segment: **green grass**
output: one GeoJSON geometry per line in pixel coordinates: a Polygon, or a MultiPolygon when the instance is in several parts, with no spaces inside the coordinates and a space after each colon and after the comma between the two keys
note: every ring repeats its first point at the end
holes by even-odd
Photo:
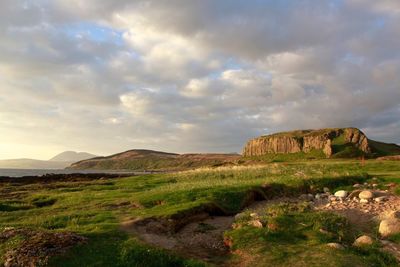
{"type": "MultiPolygon", "coordinates": [[[[399,162],[367,160],[365,167],[355,160],[323,160],[317,161],[282,163],[274,163],[258,166],[249,166],[210,168],[167,174],[156,174],[108,180],[99,180],[84,182],[58,182],[47,184],[32,184],[18,186],[4,183],[0,188],[0,229],[4,227],[30,228],[46,231],[74,231],[89,238],[88,244],[74,248],[65,255],[53,258],[51,262],[51,266],[203,266],[201,262],[184,258],[166,251],[143,244],[134,236],[121,232],[120,225],[122,221],[133,218],[160,217],[177,219],[206,207],[211,212],[233,214],[242,210],[255,194],[264,198],[286,195],[291,196],[306,192],[316,192],[326,186],[332,189],[345,187],[357,182],[362,182],[376,175],[382,183],[389,181],[398,181],[400,170],[399,162]]],[[[297,257],[308,257],[310,241],[315,243],[316,253],[327,256],[327,261],[336,262],[345,261],[363,262],[378,262],[383,259],[379,255],[377,260],[364,260],[375,253],[365,255],[352,251],[339,252],[334,258],[321,243],[326,241],[315,235],[315,228],[310,226],[310,230],[293,228],[296,233],[292,236],[273,235],[253,229],[248,232],[231,233],[237,239],[249,240],[255,237],[258,256],[262,256],[271,248],[282,254],[281,257],[295,262],[297,257]],[[261,237],[274,242],[275,246],[265,245],[261,237]],[[286,250],[279,249],[287,246],[292,237],[296,242],[286,250]],[[304,236],[310,236],[311,240],[304,240],[304,236]]],[[[311,215],[307,213],[304,219],[301,214],[287,217],[281,222],[291,224],[303,220],[310,221],[311,215]]],[[[18,243],[18,240],[0,243],[0,255],[4,254],[6,250],[18,243]]],[[[274,253],[274,257],[265,257],[265,261],[282,262],[274,253]]],[[[318,215],[312,219],[318,222],[318,215]]],[[[364,265],[368,266],[384,266],[382,265],[364,265]]]]}
{"type": "Polygon", "coordinates": [[[233,243],[232,249],[251,256],[251,266],[397,266],[396,258],[381,251],[377,245],[356,249],[351,246],[354,239],[361,234],[342,217],[328,212],[314,212],[307,208],[307,205],[289,204],[278,204],[269,207],[265,210],[259,211],[260,220],[267,227],[259,228],[247,226],[246,221],[251,220],[250,216],[245,216],[236,221],[243,227],[225,232],[225,237],[233,243]],[[338,242],[346,247],[342,250],[335,250],[326,245],[331,242],[338,242]],[[268,227],[273,224],[274,228],[268,227]]]}

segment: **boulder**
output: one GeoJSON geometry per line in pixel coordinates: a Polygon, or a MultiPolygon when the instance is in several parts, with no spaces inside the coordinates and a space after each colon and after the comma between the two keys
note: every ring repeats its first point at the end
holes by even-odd
{"type": "Polygon", "coordinates": [[[359,194],[359,198],[362,199],[366,199],[368,200],[373,198],[374,196],[373,192],[369,190],[363,190],[365,191],[361,191],[359,194]]]}
{"type": "Polygon", "coordinates": [[[338,197],[343,198],[347,197],[348,193],[348,192],[344,190],[340,190],[336,192],[335,192],[334,196],[338,197]]]}
{"type": "Polygon", "coordinates": [[[358,247],[368,245],[372,245],[374,241],[373,240],[372,238],[366,235],[363,235],[359,237],[354,241],[353,246],[357,246],[358,247]]]}
{"type": "Polygon", "coordinates": [[[400,233],[400,219],[395,218],[391,218],[389,219],[385,219],[380,222],[379,228],[379,232],[382,237],[386,237],[391,236],[391,235],[400,233]]]}

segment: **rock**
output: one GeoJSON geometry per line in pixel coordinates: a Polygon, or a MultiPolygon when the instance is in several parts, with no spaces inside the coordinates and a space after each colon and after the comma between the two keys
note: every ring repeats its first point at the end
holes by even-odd
{"type": "Polygon", "coordinates": [[[347,197],[348,193],[348,192],[344,190],[340,190],[336,192],[335,192],[334,196],[338,197],[343,198],[347,197]]]}
{"type": "Polygon", "coordinates": [[[357,183],[353,185],[354,188],[358,188],[361,187],[361,184],[357,183]]]}
{"type": "Polygon", "coordinates": [[[263,224],[258,220],[253,220],[249,222],[248,221],[248,225],[253,226],[257,228],[262,228],[263,226],[263,224]]]}
{"type": "Polygon", "coordinates": [[[329,188],[325,187],[323,189],[324,193],[326,193],[330,192],[329,188]]]}
{"type": "Polygon", "coordinates": [[[258,214],[256,213],[250,213],[250,217],[254,218],[258,218],[258,214]]]}
{"type": "Polygon", "coordinates": [[[368,245],[372,245],[374,241],[373,240],[372,238],[366,235],[363,235],[359,237],[354,241],[353,246],[357,246],[358,247],[368,245]]]}
{"type": "Polygon", "coordinates": [[[372,184],[373,189],[374,188],[378,187],[378,184],[372,184]]]}
{"type": "Polygon", "coordinates": [[[348,197],[349,198],[351,199],[355,197],[359,197],[358,196],[360,192],[361,194],[362,190],[355,190],[351,192],[348,197]]]}
{"type": "Polygon", "coordinates": [[[379,232],[382,237],[387,237],[391,235],[400,233],[400,219],[393,218],[391,219],[385,219],[380,222],[379,228],[379,232]]]}
{"type": "Polygon", "coordinates": [[[315,199],[318,200],[322,198],[321,194],[318,193],[315,195],[315,199]]]}
{"type": "Polygon", "coordinates": [[[375,198],[374,197],[374,201],[379,203],[380,202],[384,202],[388,200],[387,197],[383,196],[375,198]]]}
{"type": "Polygon", "coordinates": [[[362,199],[372,199],[374,196],[373,192],[369,190],[365,190],[359,193],[359,198],[362,199]]]}
{"type": "Polygon", "coordinates": [[[387,214],[386,218],[389,219],[400,219],[400,211],[391,211],[388,213],[387,214]]]}
{"type": "Polygon", "coordinates": [[[369,203],[369,200],[367,199],[360,199],[360,201],[359,202],[364,204],[369,203]]]}
{"type": "Polygon", "coordinates": [[[338,243],[328,243],[327,246],[334,249],[344,249],[344,246],[338,243]]]}
{"type": "Polygon", "coordinates": [[[323,234],[330,234],[330,232],[326,230],[321,228],[320,230],[319,228],[319,232],[323,234]]]}
{"type": "Polygon", "coordinates": [[[333,202],[337,201],[337,197],[333,196],[331,196],[330,198],[329,196],[329,201],[333,202]]]}
{"type": "Polygon", "coordinates": [[[255,138],[248,141],[243,149],[243,156],[259,156],[274,153],[296,153],[301,152],[308,153],[314,150],[322,150],[327,157],[329,157],[333,154],[332,147],[332,140],[337,137],[343,137],[346,143],[351,144],[367,154],[371,152],[367,137],[360,130],[353,128],[343,128],[341,129],[302,130],[284,133],[279,133],[255,138]]]}

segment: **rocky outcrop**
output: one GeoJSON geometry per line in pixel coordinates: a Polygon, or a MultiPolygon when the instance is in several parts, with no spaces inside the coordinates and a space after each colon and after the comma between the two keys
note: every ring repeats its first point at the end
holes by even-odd
{"type": "Polygon", "coordinates": [[[243,150],[243,156],[259,156],[272,153],[294,153],[301,152],[308,153],[314,150],[322,150],[327,157],[331,157],[333,153],[332,142],[335,138],[341,137],[345,143],[350,143],[365,153],[370,153],[371,151],[367,138],[359,129],[353,128],[343,128],[339,129],[306,130],[289,132],[273,134],[274,135],[262,136],[248,141],[243,150]]]}

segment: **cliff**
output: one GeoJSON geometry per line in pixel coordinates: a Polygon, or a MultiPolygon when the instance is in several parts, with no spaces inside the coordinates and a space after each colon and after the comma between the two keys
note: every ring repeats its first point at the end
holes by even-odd
{"type": "Polygon", "coordinates": [[[297,153],[301,152],[308,153],[314,150],[322,150],[326,157],[330,157],[336,153],[342,152],[342,150],[351,148],[365,154],[370,154],[372,150],[369,144],[369,141],[365,134],[358,129],[354,128],[334,128],[336,129],[303,130],[279,133],[255,138],[248,141],[243,150],[243,156],[259,156],[268,154],[287,153],[297,153]]]}

